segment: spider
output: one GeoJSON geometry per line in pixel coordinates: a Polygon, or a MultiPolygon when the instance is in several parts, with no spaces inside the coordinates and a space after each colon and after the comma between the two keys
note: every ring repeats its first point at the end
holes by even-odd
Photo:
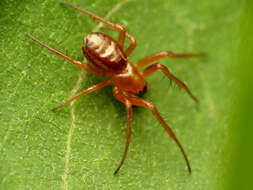
{"type": "Polygon", "coordinates": [[[105,33],[97,32],[93,32],[87,35],[83,38],[82,49],[84,55],[92,65],[85,64],[79,61],[75,60],[43,43],[31,35],[27,33],[28,37],[40,45],[46,48],[55,54],[70,62],[76,66],[89,72],[97,76],[104,76],[108,78],[102,82],[98,83],[79,93],[53,109],[56,110],[68,104],[74,100],[82,96],[98,90],[110,85],[112,85],[113,94],[116,99],[124,104],[126,108],[127,121],[126,140],[125,149],[121,161],[113,174],[117,174],[124,162],[127,155],[131,136],[132,110],[132,106],[139,106],[149,109],[170,136],[175,142],[179,148],[185,160],[189,173],[191,173],[191,167],[187,156],[181,144],[168,124],[164,120],[155,106],[150,102],[137,95],[146,93],[147,89],[147,84],[145,79],[155,72],[160,70],[180,87],[186,91],[194,101],[198,102],[197,98],[193,95],[186,85],[169,71],[167,67],[159,63],[153,64],[147,67],[143,71],[139,71],[139,69],[151,63],[166,57],[177,58],[189,58],[195,56],[201,56],[203,53],[197,54],[190,53],[186,54],[176,54],[171,51],[163,51],[141,59],[135,64],[128,60],[128,57],[136,47],[136,41],[134,37],[129,34],[123,26],[112,23],[86,10],[76,7],[76,6],[66,2],[61,2],[61,4],[71,7],[106,25],[111,29],[119,32],[119,37],[117,41],[105,33]],[[130,41],[130,45],[125,49],[123,48],[126,38],[130,41]]]}

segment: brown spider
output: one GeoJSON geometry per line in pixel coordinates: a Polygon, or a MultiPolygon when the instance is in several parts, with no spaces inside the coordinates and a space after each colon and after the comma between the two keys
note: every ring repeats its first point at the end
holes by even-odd
{"type": "Polygon", "coordinates": [[[118,172],[123,164],[127,154],[131,135],[132,110],[132,106],[140,106],[149,109],[161,124],[170,136],[176,143],[180,149],[183,155],[190,173],[191,173],[191,167],[185,151],[172,130],[166,123],[156,108],[152,103],[137,96],[140,93],[145,93],[147,89],[147,85],[145,79],[157,70],[160,70],[180,87],[184,89],[189,94],[193,100],[198,101],[193,95],[185,84],[172,74],[170,72],[164,65],[157,63],[151,65],[142,71],[137,70],[151,63],[168,56],[172,58],[188,58],[203,55],[201,54],[176,54],[170,51],[165,51],[143,58],[134,64],[127,59],[127,58],[132,52],[136,46],[136,42],[135,38],[128,34],[125,28],[118,24],[115,24],[103,19],[92,13],[65,2],[60,2],[63,4],[73,8],[109,26],[113,30],[119,31],[119,37],[118,41],[103,33],[97,32],[93,32],[85,36],[83,40],[82,49],[84,56],[94,65],[88,65],[73,59],[43,43],[29,34],[26,35],[37,43],[46,48],[55,54],[67,60],[76,66],[81,68],[95,75],[108,77],[105,81],[99,83],[94,85],[66,101],[53,109],[53,111],[62,107],[81,96],[85,95],[105,87],[109,85],[113,85],[113,93],[116,99],[126,105],[127,122],[126,141],[124,154],[119,165],[115,171],[114,174],[118,172]],[[131,43],[126,50],[123,49],[125,40],[127,37],[131,43]]]}

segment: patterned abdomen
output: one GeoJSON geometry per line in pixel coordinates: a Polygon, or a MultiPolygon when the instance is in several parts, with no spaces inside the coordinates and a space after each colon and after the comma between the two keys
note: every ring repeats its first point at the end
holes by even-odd
{"type": "Polygon", "coordinates": [[[87,59],[96,66],[105,70],[121,70],[125,68],[127,60],[123,50],[117,42],[109,36],[105,34],[96,32],[94,33],[88,34],[88,35],[84,37],[83,42],[83,47],[82,45],[83,52],[87,59]]]}

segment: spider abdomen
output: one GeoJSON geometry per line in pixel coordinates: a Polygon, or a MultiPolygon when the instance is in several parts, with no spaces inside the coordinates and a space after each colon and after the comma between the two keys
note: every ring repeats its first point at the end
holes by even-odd
{"type": "Polygon", "coordinates": [[[83,42],[83,47],[82,45],[83,52],[87,59],[96,66],[102,69],[107,70],[121,70],[126,66],[126,62],[127,60],[124,52],[120,45],[119,46],[118,42],[113,39],[109,36],[105,34],[96,32],[94,32],[84,37],[83,42]]]}

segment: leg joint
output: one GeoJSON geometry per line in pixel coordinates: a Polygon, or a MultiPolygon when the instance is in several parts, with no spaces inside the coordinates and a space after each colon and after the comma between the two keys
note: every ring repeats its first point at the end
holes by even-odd
{"type": "Polygon", "coordinates": [[[164,70],[168,70],[167,67],[159,63],[155,64],[155,67],[158,69],[164,70]]]}
{"type": "Polygon", "coordinates": [[[117,28],[120,32],[124,32],[125,34],[126,30],[123,26],[122,26],[118,24],[115,24],[115,28],[117,28]]]}
{"type": "Polygon", "coordinates": [[[126,35],[129,39],[131,42],[131,43],[136,45],[136,39],[132,36],[127,33],[127,35],[126,35]]]}

